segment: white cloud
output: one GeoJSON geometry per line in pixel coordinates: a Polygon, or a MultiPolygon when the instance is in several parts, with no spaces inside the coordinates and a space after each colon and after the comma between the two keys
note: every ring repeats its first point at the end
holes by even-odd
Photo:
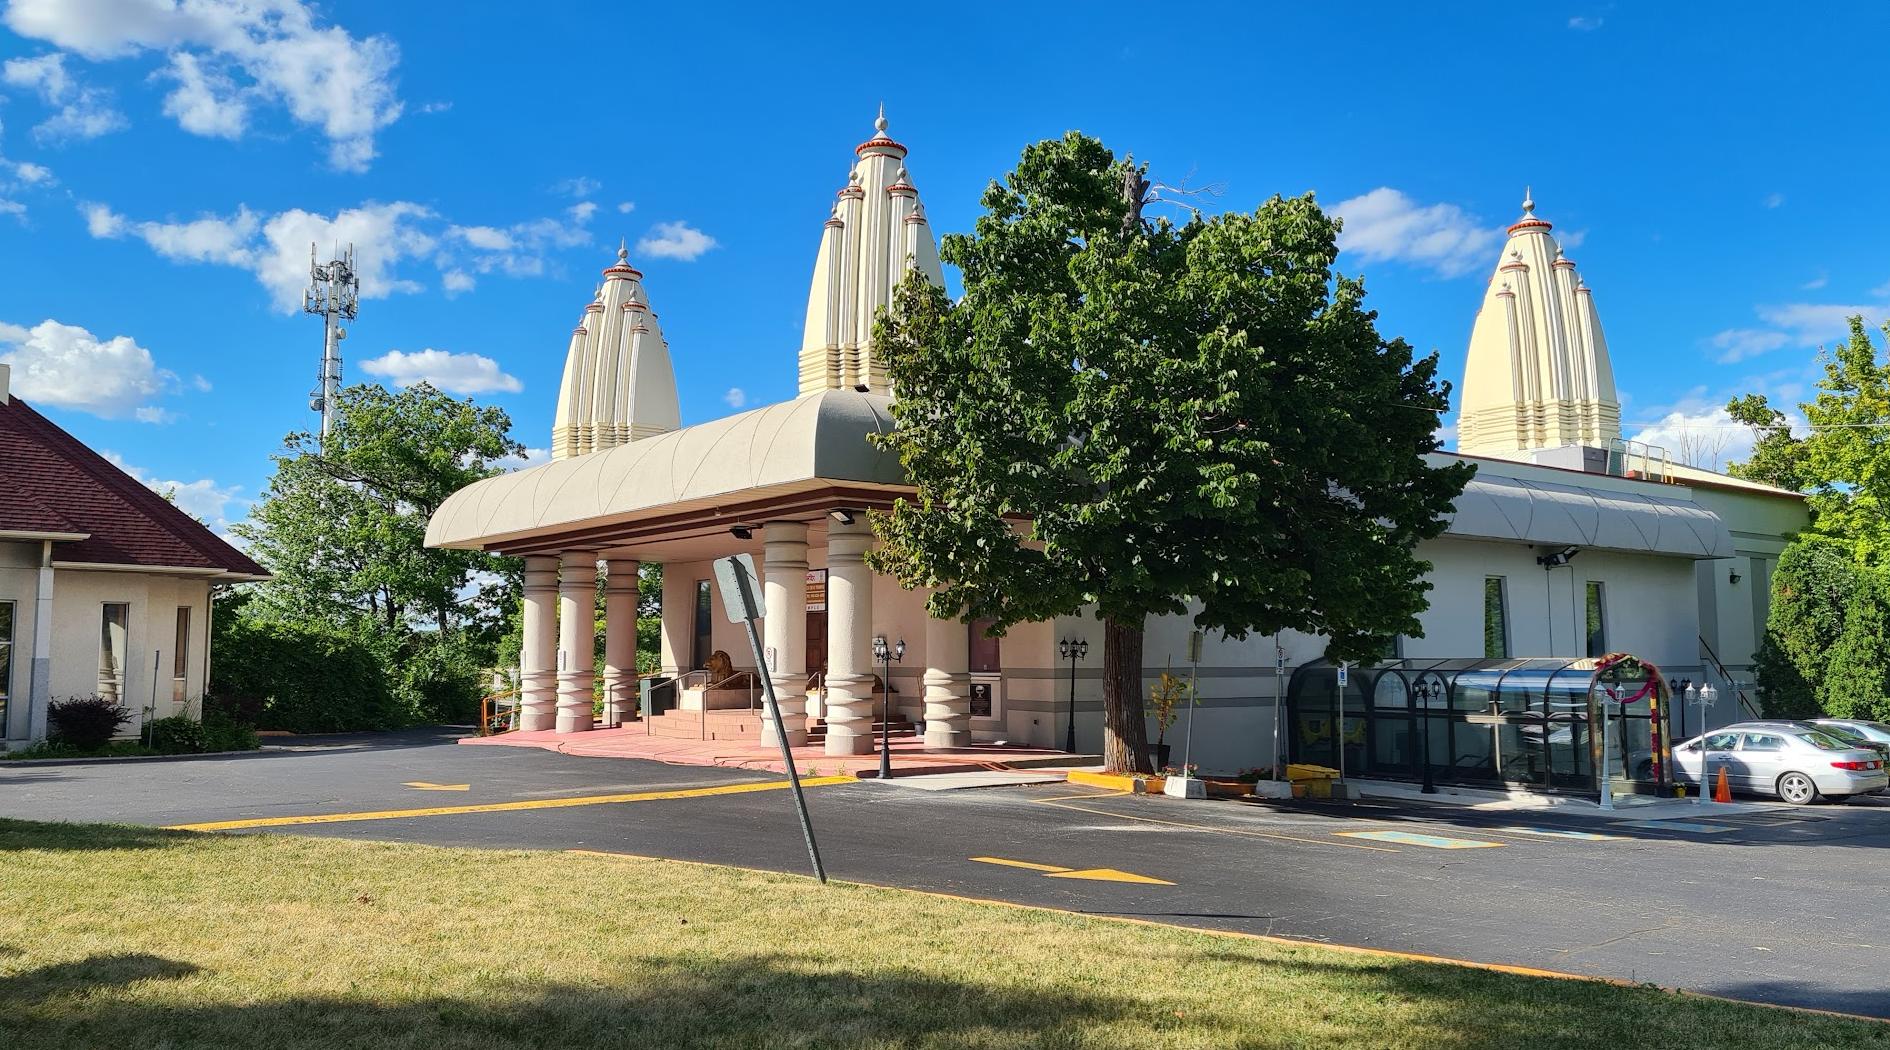
{"type": "Polygon", "coordinates": [[[240,139],[248,128],[249,108],[246,97],[228,76],[213,69],[206,70],[198,55],[181,51],[171,54],[169,68],[162,74],[176,81],[177,86],[164,100],[163,111],[187,131],[201,136],[240,139]]]}
{"type": "Polygon", "coordinates": [[[0,70],[0,78],[8,85],[34,91],[47,106],[55,108],[55,113],[33,128],[36,141],[55,143],[76,139],[90,139],[128,127],[128,122],[114,107],[109,93],[83,84],[65,68],[64,54],[52,53],[31,58],[9,59],[0,70]]]}
{"type": "Polygon", "coordinates": [[[1565,250],[1572,251],[1580,247],[1584,244],[1589,231],[1585,228],[1574,230],[1563,230],[1557,238],[1558,245],[1565,250]]]}
{"type": "Polygon", "coordinates": [[[446,293],[470,291],[476,275],[499,272],[512,276],[534,276],[547,272],[547,252],[590,244],[593,237],[585,224],[593,209],[581,205],[563,214],[505,226],[452,224],[425,205],[406,201],[370,202],[329,215],[296,209],[270,215],[239,205],[232,215],[206,215],[186,221],[137,221],[97,202],[78,205],[94,238],[137,237],[159,253],[173,260],[227,265],[249,270],[269,292],[276,308],[285,313],[300,311],[308,278],[310,243],[327,259],[333,250],[353,246],[362,299],[422,291],[426,285],[406,273],[416,264],[431,265],[446,293]]]}
{"type": "Polygon", "coordinates": [[[1574,16],[1569,18],[1567,24],[1570,29],[1585,32],[1597,30],[1604,24],[1604,18],[1597,16],[1574,16]]]}
{"type": "Polygon", "coordinates": [[[1732,364],[1784,347],[1792,341],[1790,336],[1782,332],[1754,329],[1727,329],[1715,334],[1707,341],[1719,352],[1714,356],[1717,363],[1732,364]]]}
{"type": "Polygon", "coordinates": [[[0,214],[7,214],[23,220],[27,210],[23,203],[10,199],[0,198],[0,214]]]}
{"type": "Polygon", "coordinates": [[[1781,206],[1785,201],[1785,196],[1781,193],[1773,192],[1764,199],[1764,206],[1769,209],[1775,209],[1781,206]]]}
{"type": "Polygon", "coordinates": [[[641,254],[652,257],[692,261],[718,245],[712,237],[692,227],[684,221],[657,223],[637,244],[637,249],[641,254]]]}
{"type": "Polygon", "coordinates": [[[432,101],[420,105],[417,111],[424,115],[432,115],[450,111],[454,104],[450,101],[432,101]]]}
{"type": "Polygon", "coordinates": [[[1890,304],[1830,304],[1790,303],[1757,307],[1759,318],[1774,328],[1782,329],[1808,343],[1824,344],[1843,341],[1849,337],[1848,317],[1861,314],[1866,323],[1874,325],[1890,317],[1890,304]]]}
{"type": "Polygon", "coordinates": [[[502,371],[494,359],[473,353],[455,353],[429,348],[411,353],[393,350],[380,357],[362,361],[362,368],[370,374],[391,380],[396,386],[405,387],[425,382],[443,391],[466,395],[495,392],[515,393],[522,390],[522,383],[515,377],[502,371]]]}
{"type": "Polygon", "coordinates": [[[0,323],[0,362],[12,367],[12,389],[24,399],[110,418],[135,418],[147,422],[159,422],[167,418],[149,402],[176,384],[176,375],[159,368],[150,352],[125,335],[102,341],[87,329],[47,319],[30,328],[0,323]]]}
{"type": "Polygon", "coordinates": [[[518,470],[550,462],[551,454],[549,449],[528,447],[522,455],[509,455],[493,461],[493,465],[509,470],[518,470]]]}
{"type": "Polygon", "coordinates": [[[567,214],[574,223],[580,225],[587,224],[597,211],[599,205],[590,201],[584,201],[567,208],[567,214]]]}
{"type": "Polygon", "coordinates": [[[210,380],[200,374],[194,374],[191,378],[190,382],[192,387],[199,392],[212,392],[213,386],[210,380]]]}
{"type": "Polygon", "coordinates": [[[168,480],[155,477],[148,470],[128,463],[116,451],[104,450],[102,456],[136,480],[161,495],[168,495],[178,508],[202,521],[215,532],[221,535],[227,534],[231,523],[232,503],[239,517],[246,514],[252,501],[240,497],[241,486],[220,486],[212,479],[204,478],[191,481],[168,480]]]}
{"type": "Polygon", "coordinates": [[[621,214],[628,214],[634,211],[636,206],[634,202],[630,201],[624,201],[616,204],[616,210],[621,214]]]}
{"type": "Polygon", "coordinates": [[[80,212],[85,216],[89,234],[95,238],[113,238],[121,235],[128,221],[123,216],[113,212],[108,206],[96,203],[84,203],[80,205],[80,212]]]}
{"type": "Polygon", "coordinates": [[[1382,187],[1339,203],[1331,210],[1345,221],[1339,236],[1339,247],[1368,261],[1394,261],[1430,268],[1446,278],[1463,275],[1494,261],[1501,231],[1483,224],[1455,204],[1420,205],[1397,189],[1382,187]]]}
{"type": "Polygon", "coordinates": [[[299,0],[184,0],[11,0],[3,19],[15,32],[94,61],[129,58],[152,50],[166,53],[168,65],[163,77],[176,83],[165,103],[165,111],[192,133],[236,138],[247,125],[247,108],[251,99],[280,106],[299,124],[319,129],[329,142],[329,163],[343,170],[364,170],[375,154],[374,135],[402,114],[392,81],[399,50],[386,36],[354,37],[339,26],[318,24],[315,14],[299,0]]]}
{"type": "Polygon", "coordinates": [[[31,162],[18,162],[13,165],[14,176],[24,183],[31,185],[49,185],[57,182],[56,178],[50,168],[31,162]]]}
{"type": "MultiPolygon", "coordinates": [[[[1829,273],[1821,272],[1815,277],[1799,286],[1804,290],[1816,290],[1824,288],[1829,282],[1829,273]]],[[[1872,293],[1881,295],[1890,294],[1890,289],[1880,288],[1872,293]]]]}
{"type": "Polygon", "coordinates": [[[1723,406],[1711,406],[1694,403],[1668,412],[1652,425],[1644,427],[1632,435],[1630,440],[1665,449],[1673,461],[1717,472],[1728,461],[1742,460],[1750,455],[1754,439],[1750,429],[1735,422],[1723,406]]]}
{"type": "Polygon", "coordinates": [[[601,183],[595,179],[583,176],[580,176],[559,181],[553,188],[554,192],[575,198],[582,199],[590,197],[601,188],[601,183]]]}
{"type": "Polygon", "coordinates": [[[738,409],[743,408],[747,403],[747,395],[743,389],[738,387],[732,387],[725,393],[724,400],[730,407],[738,409]]]}

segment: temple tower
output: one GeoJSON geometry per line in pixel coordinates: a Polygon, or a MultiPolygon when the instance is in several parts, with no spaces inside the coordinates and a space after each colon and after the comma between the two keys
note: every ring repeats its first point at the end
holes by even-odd
{"type": "Polygon", "coordinates": [[[1474,325],[1469,345],[1460,406],[1458,451],[1511,459],[1532,450],[1576,445],[1605,448],[1620,439],[1620,411],[1607,346],[1590,291],[1551,234],[1552,224],[1534,216],[1535,203],[1526,191],[1522,218],[1508,228],[1508,238],[1474,325]]]}
{"type": "Polygon", "coordinates": [[[825,224],[812,279],[799,370],[799,393],[804,396],[832,389],[865,389],[873,393],[890,394],[885,364],[872,352],[871,329],[877,312],[890,304],[895,288],[914,267],[935,283],[944,285],[936,248],[922,205],[904,164],[908,149],[886,135],[888,125],[882,105],[872,138],[856,147],[857,160],[825,224]]]}
{"type": "Polygon", "coordinates": [[[552,433],[552,458],[563,458],[609,448],[680,428],[679,403],[668,347],[641,283],[641,273],[628,264],[628,251],[620,246],[615,264],[603,270],[601,286],[571,335],[552,433]]]}

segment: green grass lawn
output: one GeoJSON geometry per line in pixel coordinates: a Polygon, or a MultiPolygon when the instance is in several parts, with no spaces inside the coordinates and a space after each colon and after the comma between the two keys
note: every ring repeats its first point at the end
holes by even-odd
{"type": "Polygon", "coordinates": [[[1595,983],[1535,978],[952,900],[903,892],[675,863],[552,853],[474,851],[290,837],[193,835],[127,827],[0,823],[0,1048],[219,1050],[223,1048],[675,1048],[1233,1048],[1250,1047],[1549,1048],[1890,1047],[1890,1027],[1595,983]]]}

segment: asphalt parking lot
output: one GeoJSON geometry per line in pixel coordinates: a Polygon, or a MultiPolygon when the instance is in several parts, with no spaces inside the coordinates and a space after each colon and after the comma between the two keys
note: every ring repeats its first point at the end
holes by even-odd
{"type": "MultiPolygon", "coordinates": [[[[1739,998],[1890,1017],[1883,961],[1890,949],[1890,922],[1880,905],[1884,851],[1890,850],[1890,806],[1878,801],[1730,814],[1605,821],[1554,812],[1490,813],[1416,801],[1277,805],[1128,796],[1063,784],[943,791],[819,777],[806,792],[829,873],[836,878],[1080,911],[1641,981],[1739,998]]],[[[437,733],[394,737],[297,740],[295,750],[167,762],[0,767],[0,816],[348,837],[491,848],[582,849],[802,872],[809,866],[788,793],[779,774],[564,756],[532,749],[459,747],[437,733]]]]}

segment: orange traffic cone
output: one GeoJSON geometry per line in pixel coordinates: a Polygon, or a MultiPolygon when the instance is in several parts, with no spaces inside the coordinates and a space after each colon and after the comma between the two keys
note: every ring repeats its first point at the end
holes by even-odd
{"type": "Polygon", "coordinates": [[[1722,767],[1718,772],[1713,791],[1713,802],[1718,803],[1731,803],[1732,801],[1726,770],[1722,767]]]}

